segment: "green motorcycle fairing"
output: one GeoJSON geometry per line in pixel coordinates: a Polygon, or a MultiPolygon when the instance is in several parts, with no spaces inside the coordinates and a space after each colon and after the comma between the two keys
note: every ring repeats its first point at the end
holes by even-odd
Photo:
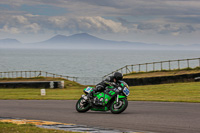
{"type": "MultiPolygon", "coordinates": [[[[101,101],[103,104],[103,106],[99,108],[91,108],[91,110],[96,111],[107,111],[110,109],[105,105],[107,105],[109,101],[113,98],[114,95],[116,95],[116,92],[113,91],[113,88],[115,87],[111,86],[106,87],[111,90],[107,93],[109,94],[107,94],[103,92],[98,92],[94,94],[94,97],[97,97],[99,101],[101,101]]],[[[94,87],[88,87],[84,89],[84,92],[87,94],[93,91],[94,87]]],[[[118,95],[118,99],[125,98],[127,97],[123,95],[118,95]]],[[[117,96],[115,99],[116,102],[117,98],[117,96]]],[[[123,84],[120,85],[124,86],[123,84]]]]}

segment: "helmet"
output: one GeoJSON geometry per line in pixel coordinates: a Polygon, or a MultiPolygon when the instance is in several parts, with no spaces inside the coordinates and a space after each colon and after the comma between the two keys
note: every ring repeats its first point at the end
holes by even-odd
{"type": "Polygon", "coordinates": [[[123,78],[123,75],[119,72],[115,72],[113,76],[117,81],[120,80],[124,79],[123,78]]]}

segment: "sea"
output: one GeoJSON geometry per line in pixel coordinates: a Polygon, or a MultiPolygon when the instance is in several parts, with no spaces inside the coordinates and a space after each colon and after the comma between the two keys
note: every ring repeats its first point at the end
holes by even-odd
{"type": "MultiPolygon", "coordinates": [[[[68,76],[73,76],[85,79],[78,81],[83,84],[87,84],[88,80],[94,79],[91,84],[95,84],[101,81],[102,77],[118,69],[127,65],[141,64],[146,63],[163,61],[172,60],[185,59],[196,58],[200,58],[200,50],[192,50],[194,51],[188,50],[79,50],[59,49],[53,50],[55,49],[0,49],[0,72],[15,71],[44,71],[57,74],[68,76]]],[[[194,62],[193,66],[197,66],[199,62],[194,62]]]]}

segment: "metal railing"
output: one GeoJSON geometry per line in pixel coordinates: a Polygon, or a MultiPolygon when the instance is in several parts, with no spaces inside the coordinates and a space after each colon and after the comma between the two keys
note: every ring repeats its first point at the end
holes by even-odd
{"type": "Polygon", "coordinates": [[[77,79],[78,77],[67,76],[56,74],[43,71],[9,71],[7,72],[0,72],[0,78],[29,78],[42,77],[46,77],[59,78],[63,78],[73,81],[77,81],[77,79]]]}
{"type": "Polygon", "coordinates": [[[126,74],[136,72],[145,72],[156,71],[169,70],[180,69],[187,68],[191,68],[200,67],[200,58],[193,58],[189,59],[186,59],[172,60],[156,62],[146,63],[141,64],[127,65],[112,72],[102,77],[104,78],[113,74],[115,73],[113,72],[121,72],[122,74],[126,74]]]}
{"type": "Polygon", "coordinates": [[[43,71],[9,71],[7,72],[0,72],[0,78],[31,78],[44,77],[48,78],[46,77],[59,78],[65,78],[65,79],[77,82],[83,85],[94,85],[100,82],[101,82],[102,78],[103,77],[79,77],[67,76],[51,73],[43,71]]]}
{"type": "Polygon", "coordinates": [[[14,71],[4,72],[0,72],[0,78],[26,78],[43,77],[62,78],[77,82],[84,85],[94,85],[100,82],[106,77],[113,74],[113,73],[117,71],[123,73],[121,74],[126,74],[136,72],[148,72],[153,71],[172,70],[176,69],[189,68],[200,67],[200,58],[194,58],[190,59],[186,59],[172,60],[156,62],[146,63],[141,64],[127,65],[102,77],[79,77],[67,76],[51,73],[43,71],[14,71]]]}

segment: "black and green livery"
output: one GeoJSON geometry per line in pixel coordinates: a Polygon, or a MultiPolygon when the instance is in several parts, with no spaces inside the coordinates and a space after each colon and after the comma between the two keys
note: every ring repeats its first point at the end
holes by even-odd
{"type": "Polygon", "coordinates": [[[76,110],[79,112],[85,112],[89,110],[98,111],[106,111],[111,110],[112,113],[117,114],[118,114],[122,112],[127,108],[128,104],[127,97],[129,94],[129,86],[123,81],[121,81],[120,84],[113,86],[108,86],[105,90],[104,92],[98,92],[93,95],[93,98],[88,98],[88,94],[92,92],[94,88],[92,87],[88,87],[84,89],[84,93],[87,95],[82,95],[82,96],[78,101],[76,105],[76,110]]]}

